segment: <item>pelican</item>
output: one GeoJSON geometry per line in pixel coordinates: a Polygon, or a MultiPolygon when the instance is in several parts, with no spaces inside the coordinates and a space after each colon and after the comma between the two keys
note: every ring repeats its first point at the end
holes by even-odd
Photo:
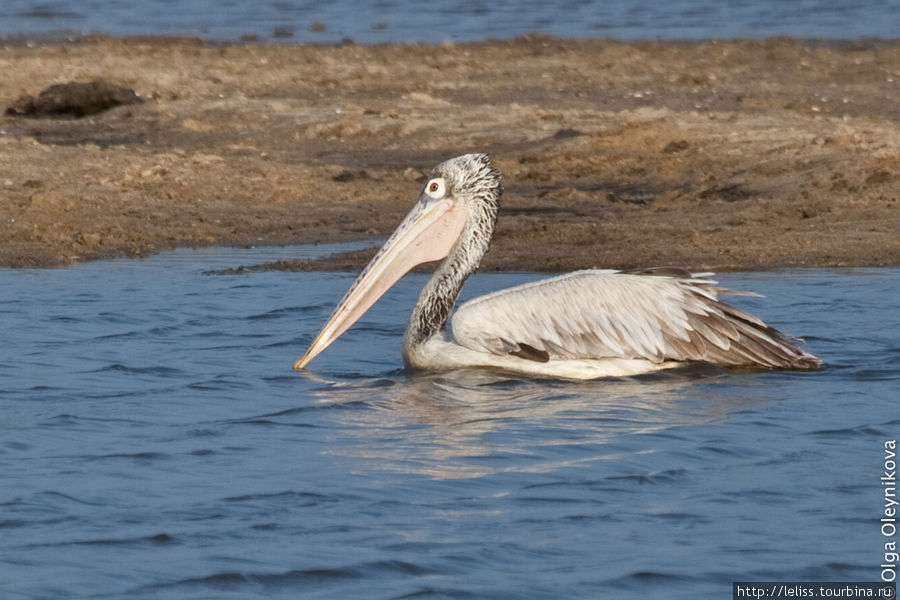
{"type": "Polygon", "coordinates": [[[442,162],[431,171],[414,207],[353,283],[305,354],[293,366],[300,370],[360,318],[397,280],[419,263],[442,260],[420,294],[410,316],[402,347],[404,364],[410,368],[436,370],[475,367],[497,368],[527,375],[582,379],[634,375],[701,361],[722,366],[812,370],[822,362],[798,347],[793,339],[751,315],[717,299],[719,294],[737,293],[716,287],[709,273],[694,274],[681,269],[662,268],[638,271],[584,270],[509,288],[469,300],[456,310],[448,333],[446,325],[465,280],[475,271],[488,248],[495,227],[502,190],[501,174],[486,154],[468,154],[442,162]]]}

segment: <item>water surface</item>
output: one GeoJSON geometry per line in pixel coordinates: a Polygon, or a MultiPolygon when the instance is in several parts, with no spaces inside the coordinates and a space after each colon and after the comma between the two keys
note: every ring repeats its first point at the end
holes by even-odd
{"type": "MultiPolygon", "coordinates": [[[[900,433],[899,269],[809,270],[721,275],[724,285],[766,294],[765,298],[735,297],[735,302],[798,336],[828,365],[819,372],[744,372],[696,368],[644,377],[587,382],[521,379],[485,370],[415,375],[400,368],[400,342],[409,308],[426,276],[407,276],[355,327],[313,362],[307,375],[290,370],[354,277],[343,273],[257,273],[227,276],[204,275],[208,269],[329,251],[326,247],[285,249],[176,251],[140,261],[107,261],[54,270],[0,270],[0,598],[203,598],[672,598],[727,597],[733,580],[877,580],[880,574],[883,441],[900,433]]],[[[473,276],[464,291],[466,297],[539,277],[528,273],[473,276]]]]}
{"type": "Polygon", "coordinates": [[[333,43],[349,38],[361,43],[466,41],[509,37],[535,31],[568,37],[638,39],[762,38],[777,35],[847,39],[866,37],[896,38],[900,29],[900,0],[745,0],[725,2],[702,0],[656,0],[642,1],[564,0],[558,3],[533,0],[433,0],[426,5],[412,0],[381,0],[363,3],[353,0],[322,2],[283,0],[257,2],[194,0],[146,0],[142,2],[79,2],[72,0],[5,0],[0,6],[0,35],[103,32],[118,35],[160,34],[197,36],[208,39],[233,40],[249,35],[265,40],[333,43]]]}

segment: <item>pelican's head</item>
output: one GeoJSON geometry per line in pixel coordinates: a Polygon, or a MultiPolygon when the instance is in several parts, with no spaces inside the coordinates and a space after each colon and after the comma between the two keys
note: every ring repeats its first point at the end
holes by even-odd
{"type": "Polygon", "coordinates": [[[471,212],[489,211],[495,220],[502,191],[502,180],[500,171],[493,169],[489,155],[480,153],[463,155],[443,162],[434,167],[428,177],[420,196],[419,202],[426,198],[438,199],[445,197],[462,204],[471,212]]]}
{"type": "Polygon", "coordinates": [[[383,246],[361,273],[340,302],[323,328],[302,358],[295,362],[294,369],[301,369],[360,318],[393,284],[416,265],[445,258],[453,252],[462,237],[483,240],[479,253],[485,252],[495,222],[502,190],[501,173],[492,167],[489,156],[485,154],[468,154],[442,162],[431,171],[415,205],[383,246]],[[473,231],[483,235],[472,236],[473,231]]]}

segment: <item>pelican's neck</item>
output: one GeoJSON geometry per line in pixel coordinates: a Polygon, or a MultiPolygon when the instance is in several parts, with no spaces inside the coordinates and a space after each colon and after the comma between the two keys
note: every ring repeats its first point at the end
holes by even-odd
{"type": "Polygon", "coordinates": [[[482,258],[488,249],[496,221],[498,202],[492,198],[493,202],[484,202],[477,213],[470,217],[459,239],[449,255],[440,264],[422,290],[411,314],[404,340],[404,349],[424,343],[443,329],[450,316],[454,305],[466,280],[478,267],[482,258]]]}

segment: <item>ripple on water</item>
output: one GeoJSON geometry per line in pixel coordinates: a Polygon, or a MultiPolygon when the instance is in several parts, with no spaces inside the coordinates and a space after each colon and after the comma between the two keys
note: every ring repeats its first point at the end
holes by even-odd
{"type": "Polygon", "coordinates": [[[431,569],[411,562],[394,560],[361,563],[331,568],[296,569],[281,572],[253,571],[243,572],[227,571],[204,576],[187,578],[169,583],[147,586],[133,591],[137,593],[153,592],[174,593],[180,590],[199,588],[230,592],[244,590],[263,593],[284,590],[301,590],[313,585],[316,589],[349,580],[362,581],[369,581],[376,586],[378,581],[396,577],[405,578],[420,578],[439,573],[431,569]]]}
{"type": "Polygon", "coordinates": [[[131,366],[119,363],[113,363],[95,369],[86,371],[88,373],[100,373],[108,371],[121,372],[119,373],[138,375],[150,375],[162,378],[182,376],[188,373],[181,369],[169,366],[157,365],[142,367],[131,366]]]}
{"type": "Polygon", "coordinates": [[[290,490],[286,491],[262,494],[252,494],[223,498],[224,502],[252,503],[268,505],[274,503],[287,504],[292,507],[305,506],[318,506],[325,503],[330,503],[337,502],[339,498],[314,492],[300,492],[290,490]]]}

